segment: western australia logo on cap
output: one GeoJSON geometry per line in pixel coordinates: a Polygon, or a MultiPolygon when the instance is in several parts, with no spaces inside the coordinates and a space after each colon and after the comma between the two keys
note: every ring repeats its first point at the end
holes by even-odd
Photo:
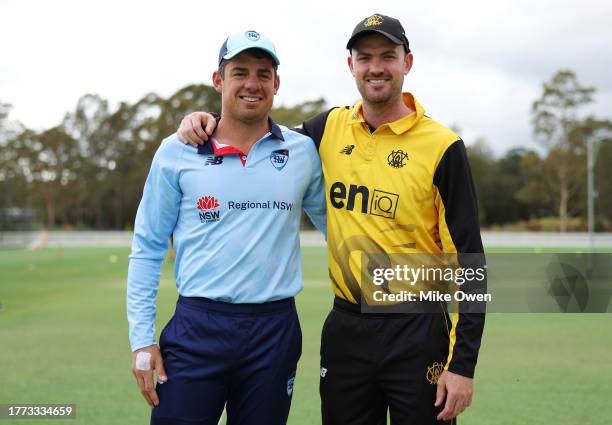
{"type": "Polygon", "coordinates": [[[257,32],[253,30],[251,30],[245,32],[245,37],[249,40],[254,42],[259,40],[260,36],[261,35],[257,32]]]}
{"type": "Polygon", "coordinates": [[[380,25],[383,21],[383,17],[377,14],[375,14],[366,19],[363,26],[367,27],[380,25]]]}

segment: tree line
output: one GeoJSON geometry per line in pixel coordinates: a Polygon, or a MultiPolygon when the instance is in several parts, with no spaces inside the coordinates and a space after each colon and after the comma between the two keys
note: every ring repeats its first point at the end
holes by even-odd
{"type": "MultiPolygon", "coordinates": [[[[88,94],[79,99],[74,110],[67,113],[59,125],[42,131],[34,131],[9,119],[10,105],[0,103],[0,230],[14,230],[34,227],[90,229],[131,229],[151,160],[161,140],[174,132],[183,116],[194,110],[220,111],[220,96],[212,87],[205,85],[190,85],[165,98],[151,92],[134,103],[122,102],[114,109],[100,95],[88,94]]],[[[578,113],[581,106],[591,103],[595,88],[581,86],[572,71],[560,71],[544,84],[541,97],[534,102],[532,113],[534,134],[543,148],[539,151],[523,148],[511,149],[498,159],[484,140],[466,141],[480,205],[480,219],[483,226],[507,226],[515,222],[530,230],[543,229],[546,218],[562,230],[584,230],[586,214],[586,154],[587,142],[600,147],[594,171],[598,193],[596,214],[598,230],[612,230],[612,171],[608,165],[612,163],[612,144],[602,142],[611,139],[612,122],[590,116],[583,117],[578,113]]],[[[271,114],[277,122],[292,127],[326,108],[324,98],[292,106],[274,108],[271,114]]]]}
{"type": "Polygon", "coordinates": [[[514,228],[507,223],[520,223],[513,229],[522,230],[586,231],[587,201],[587,152],[589,144],[597,156],[594,166],[595,196],[595,230],[612,231],[612,143],[606,143],[612,141],[612,121],[595,117],[591,115],[582,116],[579,110],[592,102],[596,89],[581,85],[573,71],[561,70],[554,74],[551,79],[543,83],[540,97],[533,102],[531,110],[531,122],[534,136],[542,150],[519,148],[511,149],[501,158],[495,159],[485,141],[481,139],[467,148],[477,188],[481,223],[487,226],[514,228]]]}

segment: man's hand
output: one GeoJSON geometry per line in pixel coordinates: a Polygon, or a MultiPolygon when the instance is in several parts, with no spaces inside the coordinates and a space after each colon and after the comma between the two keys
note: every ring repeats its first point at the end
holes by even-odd
{"type": "Polygon", "coordinates": [[[156,392],[153,377],[153,370],[157,370],[157,379],[160,384],[165,383],[168,379],[164,369],[161,353],[157,345],[152,345],[140,349],[132,353],[132,372],[144,398],[151,407],[159,405],[159,399],[156,392]]]}
{"type": "Polygon", "coordinates": [[[471,405],[473,392],[473,379],[462,376],[445,370],[440,376],[437,385],[437,390],[435,406],[441,406],[445,399],[444,409],[437,416],[437,420],[449,420],[455,417],[464,411],[467,407],[471,405]]]}
{"type": "Polygon", "coordinates": [[[182,142],[197,148],[198,146],[203,144],[214,131],[217,124],[216,119],[211,114],[204,112],[194,112],[182,118],[178,131],[178,135],[182,142]]]}

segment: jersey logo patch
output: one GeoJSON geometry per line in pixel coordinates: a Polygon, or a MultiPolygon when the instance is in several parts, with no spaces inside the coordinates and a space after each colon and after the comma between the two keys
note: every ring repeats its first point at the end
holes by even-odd
{"type": "Polygon", "coordinates": [[[432,365],[427,368],[426,377],[426,378],[429,383],[429,384],[433,385],[437,384],[438,381],[440,376],[444,369],[444,365],[443,364],[438,362],[434,362],[432,365]]]}
{"type": "Polygon", "coordinates": [[[213,196],[207,195],[199,198],[196,204],[197,208],[199,211],[199,218],[202,223],[206,223],[215,222],[220,220],[220,210],[219,212],[220,205],[218,200],[213,196]]]}
{"type": "Polygon", "coordinates": [[[396,168],[401,168],[405,166],[406,165],[405,161],[409,159],[408,154],[401,150],[394,150],[387,156],[388,163],[391,167],[396,168]]]}
{"type": "Polygon", "coordinates": [[[275,150],[275,151],[271,152],[270,156],[270,160],[273,166],[279,171],[283,169],[287,163],[289,159],[289,151],[286,149],[275,150]]]}
{"type": "Polygon", "coordinates": [[[339,152],[340,154],[351,155],[353,150],[355,147],[355,145],[347,145],[339,152]]]}
{"type": "Polygon", "coordinates": [[[219,165],[223,163],[223,156],[212,156],[207,158],[204,164],[204,166],[213,165],[219,165]]]}

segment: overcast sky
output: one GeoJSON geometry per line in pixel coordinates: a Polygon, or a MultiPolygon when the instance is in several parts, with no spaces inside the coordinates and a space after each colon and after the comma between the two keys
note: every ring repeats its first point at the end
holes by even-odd
{"type": "Polygon", "coordinates": [[[210,82],[220,46],[229,33],[249,29],[265,33],[275,42],[280,61],[281,87],[275,103],[289,105],[323,96],[330,106],[352,104],[359,96],[346,64],[346,42],[356,22],[375,12],[400,18],[405,28],[415,59],[413,69],[406,79],[404,89],[414,93],[431,117],[446,125],[457,125],[468,144],[482,136],[499,155],[512,146],[534,146],[530,123],[530,107],[541,91],[541,83],[559,69],[568,68],[576,72],[582,85],[597,86],[596,102],[589,110],[601,117],[612,118],[612,2],[591,0],[553,1],[546,0],[458,1],[379,0],[374,8],[372,1],[254,1],[232,0],[211,2],[186,0],[182,1],[127,0],[51,1],[0,0],[0,102],[13,104],[11,117],[36,130],[56,125],[82,94],[97,93],[114,103],[124,100],[134,102],[150,91],[166,96],[189,84],[210,82]]]}

